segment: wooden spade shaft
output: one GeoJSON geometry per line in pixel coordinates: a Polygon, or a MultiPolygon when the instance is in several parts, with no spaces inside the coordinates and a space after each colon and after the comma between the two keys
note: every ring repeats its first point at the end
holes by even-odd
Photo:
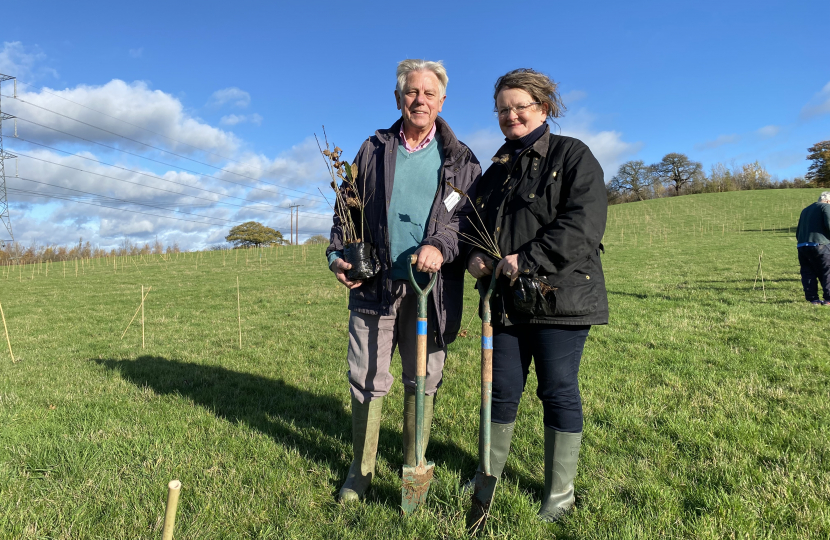
{"type": "Polygon", "coordinates": [[[491,278],[489,286],[482,300],[482,327],[481,350],[481,395],[480,432],[481,444],[479,445],[480,453],[480,461],[485,475],[491,476],[490,458],[491,436],[492,388],[493,329],[491,323],[491,309],[490,302],[496,283],[495,271],[491,278]]]}
{"type": "MultiPolygon", "coordinates": [[[[412,288],[418,295],[418,305],[416,353],[416,432],[415,436],[416,452],[416,467],[404,465],[402,473],[402,508],[405,514],[413,512],[425,499],[433,476],[434,464],[425,460],[425,450],[423,442],[424,428],[424,416],[425,386],[427,359],[427,319],[428,297],[437,279],[437,273],[433,275],[427,287],[423,291],[414,278],[411,265],[409,268],[409,275],[412,288]]],[[[417,258],[414,254],[411,258],[412,265],[416,264],[417,258]]]]}

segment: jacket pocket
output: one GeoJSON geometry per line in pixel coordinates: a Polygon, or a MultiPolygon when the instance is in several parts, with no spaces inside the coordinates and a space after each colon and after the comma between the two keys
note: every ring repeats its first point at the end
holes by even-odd
{"type": "Polygon", "coordinates": [[[553,221],[557,214],[557,206],[559,202],[559,191],[560,187],[559,176],[559,168],[558,166],[540,177],[536,182],[521,191],[519,195],[524,202],[527,208],[541,225],[545,225],[553,221]]]}
{"type": "Polygon", "coordinates": [[[555,304],[553,312],[553,316],[580,316],[587,315],[596,311],[599,298],[597,287],[597,279],[590,274],[579,271],[575,271],[557,287],[553,287],[552,293],[555,299],[555,304]]]}

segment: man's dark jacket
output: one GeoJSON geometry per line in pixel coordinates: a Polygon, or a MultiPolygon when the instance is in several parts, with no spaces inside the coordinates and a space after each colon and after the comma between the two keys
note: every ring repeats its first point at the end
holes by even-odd
{"type": "MultiPolygon", "coordinates": [[[[433,201],[423,241],[419,245],[430,245],[440,250],[444,261],[430,297],[429,314],[439,330],[435,337],[437,345],[444,346],[454,340],[461,326],[463,302],[463,283],[466,256],[469,250],[463,245],[459,245],[458,230],[465,231],[469,226],[468,214],[472,212],[475,185],[481,175],[481,166],[471,150],[458,139],[445,121],[439,116],[436,120],[436,129],[443,146],[444,159],[438,188],[433,201]],[[443,201],[453,192],[453,187],[467,194],[448,212],[443,201]]],[[[365,183],[366,221],[367,239],[374,244],[382,269],[376,276],[350,291],[348,310],[373,315],[388,315],[393,302],[388,217],[390,198],[392,194],[402,119],[398,119],[389,129],[379,130],[364,142],[357,154],[358,175],[357,184],[362,192],[365,183]]],[[[344,247],[340,221],[335,214],[327,255],[344,247]]]]}
{"type": "Polygon", "coordinates": [[[797,243],[811,242],[823,245],[824,244],[830,243],[830,204],[818,202],[816,202],[803,209],[800,215],[796,233],[797,243]]]}
{"type": "MultiPolygon", "coordinates": [[[[477,189],[476,208],[481,214],[486,230],[494,234],[502,256],[518,254],[519,273],[530,278],[541,277],[554,289],[556,309],[552,316],[528,316],[517,312],[514,306],[508,278],[500,277],[492,306],[494,323],[506,325],[526,322],[550,324],[581,325],[608,324],[608,301],[600,258],[601,242],[607,221],[607,197],[602,168],[586,145],[577,139],[550,134],[547,127],[544,134],[514,159],[507,143],[497,152],[492,164],[482,176],[477,189]]],[[[478,288],[489,286],[490,275],[478,282],[478,288]]]]}

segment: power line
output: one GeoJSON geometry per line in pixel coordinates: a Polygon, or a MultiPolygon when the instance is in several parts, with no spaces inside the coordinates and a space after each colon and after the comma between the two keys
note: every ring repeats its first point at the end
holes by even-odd
{"type": "Polygon", "coordinates": [[[18,179],[39,184],[84,194],[97,197],[103,200],[109,200],[121,203],[143,206],[184,214],[207,219],[222,221],[229,223],[238,223],[238,220],[229,220],[222,218],[207,216],[166,208],[156,205],[134,201],[130,201],[100,194],[93,193],[48,183],[32,179],[22,177],[18,177],[18,179]]]}
{"type": "MultiPolygon", "coordinates": [[[[259,209],[253,206],[249,206],[214,200],[158,187],[115,177],[82,169],[64,164],[58,163],[18,152],[18,156],[77,171],[83,173],[102,177],[138,186],[152,189],[185,197],[193,198],[207,201],[215,205],[225,205],[283,215],[290,213],[271,210],[259,209]]],[[[137,174],[143,174],[150,177],[185,187],[196,189],[221,196],[234,198],[244,200],[243,198],[227,195],[182,183],[169,180],[152,175],[116,166],[112,166],[114,167],[137,174]]],[[[72,156],[84,159],[89,159],[94,162],[109,165],[99,161],[81,156],[74,155],[72,156]]],[[[256,203],[277,208],[281,208],[276,206],[265,203],[256,203]]],[[[315,214],[318,215],[328,217],[323,214],[315,214]]]]}
{"type": "Polygon", "coordinates": [[[123,123],[169,140],[189,147],[202,152],[219,157],[226,160],[237,163],[251,169],[255,169],[264,172],[262,169],[246,164],[234,159],[176,139],[155,131],[146,128],[93,108],[82,104],[60,95],[50,92],[44,87],[39,87],[30,83],[19,81],[22,84],[38,90],[42,92],[64,100],[86,109],[123,123]]]}
{"type": "MultiPolygon", "coordinates": [[[[30,102],[17,98],[16,85],[14,96],[6,96],[25,104],[140,145],[236,176],[247,178],[259,183],[310,196],[315,199],[299,197],[295,200],[305,200],[319,205],[319,199],[328,202],[324,196],[318,195],[267,181],[203,162],[126,136],[30,102]]],[[[208,178],[240,186],[247,189],[254,190],[285,196],[281,193],[193,171],[66,132],[29,120],[21,118],[31,124],[113,150],[196,175],[202,178],[208,178]]],[[[32,156],[22,155],[28,158],[81,172],[170,193],[180,196],[208,201],[211,205],[186,205],[176,204],[178,208],[208,207],[214,205],[223,205],[278,214],[286,212],[273,211],[185,194],[153,186],[146,186],[142,184],[53,162],[32,156]]],[[[40,88],[41,91],[112,119],[194,149],[238,164],[249,169],[255,169],[265,173],[262,169],[211,151],[209,151],[137,125],[40,88]]],[[[20,179],[71,191],[91,197],[93,201],[132,204],[199,217],[204,219],[234,223],[234,221],[176,210],[167,207],[126,200],[55,185],[26,178],[20,179]]],[[[143,215],[215,226],[215,224],[142,212],[84,201],[58,194],[48,194],[16,188],[11,188],[14,192],[119,210],[143,215]]],[[[74,155],[100,164],[189,188],[224,197],[247,201],[248,199],[220,193],[195,186],[173,181],[162,177],[106,163],[84,156],[74,155]]],[[[15,123],[15,137],[24,142],[71,155],[72,153],[18,137],[15,123]]],[[[330,219],[330,215],[311,212],[306,213],[330,219]]],[[[256,203],[277,208],[285,208],[267,203],[256,203]]],[[[294,220],[293,212],[290,212],[292,225],[294,220]]],[[[0,131],[0,144],[2,144],[2,131],[0,131]]],[[[30,83],[21,83],[31,87],[30,83]]],[[[6,81],[13,78],[6,76],[6,81]]]]}
{"type": "MultiPolygon", "coordinates": [[[[8,96],[4,97],[11,97],[22,103],[51,113],[101,131],[147,147],[162,152],[205,166],[224,172],[242,177],[251,179],[255,181],[318,198],[318,195],[278,184],[269,182],[250,176],[239,173],[213,165],[146,143],[88,123],[58,112],[21,99],[16,97],[8,96]]],[[[28,120],[26,120],[34,124],[41,125],[28,120]]]]}
{"type": "MultiPolygon", "coordinates": [[[[45,194],[38,192],[24,190],[17,188],[10,188],[10,191],[42,197],[54,199],[59,199],[77,203],[113,209],[111,206],[101,205],[60,196],[55,194],[45,194]]],[[[205,222],[159,215],[120,208],[117,210],[121,211],[167,219],[195,223],[212,226],[218,226],[217,224],[205,223],[205,222]]]]}
{"type": "MultiPolygon", "coordinates": [[[[243,187],[247,189],[256,190],[281,196],[285,195],[276,191],[251,186],[243,183],[217,177],[181,167],[132,152],[89,139],[57,129],[18,116],[17,118],[37,126],[72,137],[113,150],[169,167],[200,176],[200,177],[209,178],[243,187]]],[[[297,197],[297,200],[311,200],[301,197],[297,197]]],[[[317,201],[310,201],[316,203],[320,203],[317,201]]]]}
{"type": "MultiPolygon", "coordinates": [[[[219,224],[193,220],[189,219],[166,216],[122,208],[99,204],[81,200],[64,195],[59,194],[25,190],[19,188],[9,187],[8,190],[13,193],[23,194],[50,199],[55,199],[82,204],[101,207],[121,211],[165,219],[195,223],[215,227],[220,226],[219,224]]],[[[211,218],[203,215],[207,219],[211,219],[227,221],[222,218],[211,218]]],[[[63,189],[70,189],[60,186],[54,186],[63,189]]],[[[168,211],[179,212],[175,210],[163,209],[168,211]]],[[[131,204],[134,202],[128,201],[124,201],[131,204]]],[[[46,183],[35,181],[34,182],[45,184],[46,183]]],[[[29,179],[23,179],[29,181],[34,181],[29,179]]],[[[234,220],[230,223],[237,223],[234,220]]]]}

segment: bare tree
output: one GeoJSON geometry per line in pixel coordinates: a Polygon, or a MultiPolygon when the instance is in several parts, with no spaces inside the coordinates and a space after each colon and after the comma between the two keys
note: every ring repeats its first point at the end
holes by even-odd
{"type": "Polygon", "coordinates": [[[642,160],[636,160],[623,163],[619,168],[617,173],[610,182],[609,189],[617,191],[621,193],[629,193],[635,197],[640,201],[651,198],[650,195],[651,172],[649,167],[645,165],[642,160]]]}
{"type": "Polygon", "coordinates": [[[679,195],[682,187],[691,182],[691,180],[702,173],[702,163],[691,161],[685,154],[675,153],[669,153],[664,156],[660,162],[652,166],[655,173],[663,182],[673,187],[675,191],[675,195],[679,195]]]}

